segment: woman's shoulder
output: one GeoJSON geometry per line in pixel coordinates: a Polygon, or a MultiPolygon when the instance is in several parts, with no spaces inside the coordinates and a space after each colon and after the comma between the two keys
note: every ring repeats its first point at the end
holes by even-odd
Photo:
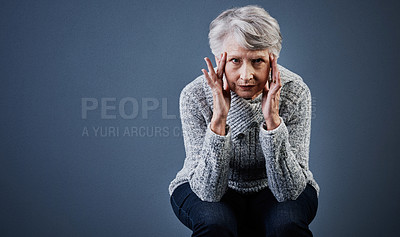
{"type": "Polygon", "coordinates": [[[187,84],[186,84],[182,90],[182,93],[190,94],[194,93],[198,94],[199,93],[204,93],[203,87],[204,81],[204,76],[202,75],[200,76],[199,76],[187,84]]]}
{"type": "MultiPolygon", "coordinates": [[[[181,99],[185,99],[183,98],[189,99],[195,103],[203,103],[207,101],[209,99],[211,91],[208,90],[208,86],[206,81],[204,75],[201,75],[196,78],[187,84],[186,84],[182,90],[180,95],[181,99]]],[[[212,98],[212,93],[211,95],[211,100],[212,98]]]]}
{"type": "Polygon", "coordinates": [[[300,99],[306,97],[310,96],[310,92],[309,88],[305,82],[303,81],[302,77],[286,68],[281,65],[278,65],[278,68],[281,73],[282,86],[282,90],[281,95],[283,94],[284,96],[292,98],[292,100],[300,99]]]}

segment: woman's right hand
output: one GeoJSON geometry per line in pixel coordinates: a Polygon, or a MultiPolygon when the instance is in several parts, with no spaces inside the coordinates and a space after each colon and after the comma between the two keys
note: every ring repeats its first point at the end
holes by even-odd
{"type": "Polygon", "coordinates": [[[209,58],[205,58],[209,73],[204,68],[202,71],[212,91],[213,97],[213,116],[211,122],[211,130],[216,133],[220,135],[225,136],[225,130],[226,122],[229,110],[230,109],[231,97],[229,85],[224,77],[224,71],[226,63],[227,54],[225,51],[217,61],[217,72],[215,72],[212,64],[209,58]]]}

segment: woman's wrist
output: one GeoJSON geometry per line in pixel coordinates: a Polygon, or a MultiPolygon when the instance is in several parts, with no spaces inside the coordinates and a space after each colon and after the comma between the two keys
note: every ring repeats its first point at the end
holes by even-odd
{"type": "Polygon", "coordinates": [[[267,118],[269,119],[265,119],[265,123],[264,128],[267,130],[271,130],[275,129],[279,126],[281,121],[279,115],[275,116],[274,116],[267,118]]]}
{"type": "Polygon", "coordinates": [[[220,117],[215,117],[213,116],[211,120],[211,122],[210,127],[213,132],[219,135],[224,136],[226,135],[226,118],[220,117]]]}

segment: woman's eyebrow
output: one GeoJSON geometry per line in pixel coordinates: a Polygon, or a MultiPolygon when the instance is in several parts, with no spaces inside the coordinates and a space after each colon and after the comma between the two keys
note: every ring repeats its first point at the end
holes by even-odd
{"type": "Polygon", "coordinates": [[[231,58],[229,59],[235,58],[244,59],[242,58],[250,60],[262,59],[264,60],[268,59],[268,57],[260,55],[254,56],[245,57],[241,56],[234,55],[230,55],[226,58],[231,58]]]}
{"type": "Polygon", "coordinates": [[[250,58],[264,58],[268,57],[268,55],[260,54],[254,54],[256,55],[251,55],[250,58]]]}

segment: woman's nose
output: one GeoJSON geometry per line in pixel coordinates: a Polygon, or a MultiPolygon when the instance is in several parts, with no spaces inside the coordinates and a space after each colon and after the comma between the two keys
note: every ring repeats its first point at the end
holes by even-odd
{"type": "Polygon", "coordinates": [[[241,79],[245,81],[247,81],[253,79],[254,71],[252,67],[248,65],[244,64],[243,63],[241,70],[241,79]]]}

